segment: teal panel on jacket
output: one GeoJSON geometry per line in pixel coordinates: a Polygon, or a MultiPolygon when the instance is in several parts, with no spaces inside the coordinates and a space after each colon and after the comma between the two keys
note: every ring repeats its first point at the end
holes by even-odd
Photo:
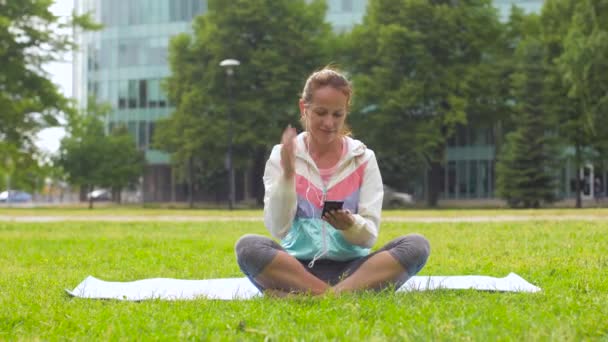
{"type": "Polygon", "coordinates": [[[319,218],[296,218],[293,223],[292,227],[286,237],[281,241],[281,245],[286,249],[289,254],[300,260],[311,260],[317,255],[323,253],[326,242],[328,252],[318,259],[326,259],[338,261],[346,261],[365,256],[369,254],[370,249],[354,245],[345,240],[341,233],[328,223],[319,218]],[[326,238],[324,242],[324,226],[326,238]]]}

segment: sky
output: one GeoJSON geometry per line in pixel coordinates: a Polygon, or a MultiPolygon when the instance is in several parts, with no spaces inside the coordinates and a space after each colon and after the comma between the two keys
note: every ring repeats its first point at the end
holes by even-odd
{"type": "MultiPolygon", "coordinates": [[[[65,61],[48,64],[45,68],[49,73],[53,82],[58,85],[60,91],[68,97],[72,97],[72,58],[71,54],[68,54],[65,61]]],[[[40,149],[50,153],[54,153],[58,150],[61,138],[65,135],[64,129],[56,127],[42,130],[37,137],[37,145],[40,149]]],[[[51,10],[55,15],[64,16],[69,16],[73,10],[74,0],[55,0],[55,4],[51,6],[51,10]]]]}

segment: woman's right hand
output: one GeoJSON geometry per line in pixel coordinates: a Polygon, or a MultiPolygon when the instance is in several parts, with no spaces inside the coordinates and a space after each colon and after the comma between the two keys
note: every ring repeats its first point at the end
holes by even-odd
{"type": "Polygon", "coordinates": [[[285,179],[290,179],[294,176],[295,172],[295,141],[297,134],[296,129],[288,125],[284,131],[282,135],[281,144],[282,142],[281,157],[281,165],[283,169],[285,179]]]}

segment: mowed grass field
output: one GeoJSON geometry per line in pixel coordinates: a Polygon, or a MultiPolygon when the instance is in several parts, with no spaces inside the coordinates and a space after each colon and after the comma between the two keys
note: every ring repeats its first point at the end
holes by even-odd
{"type": "MultiPolygon", "coordinates": [[[[216,211],[210,216],[231,216],[235,221],[181,222],[68,222],[36,223],[0,222],[0,340],[275,340],[353,340],[397,341],[456,340],[572,341],[608,339],[608,220],[580,221],[477,222],[473,223],[451,222],[430,223],[408,222],[383,222],[377,247],[395,237],[412,232],[424,234],[432,243],[431,257],[420,275],[456,275],[475,274],[502,277],[513,271],[543,290],[539,293],[506,293],[454,290],[408,293],[363,293],[334,297],[277,299],[261,298],[244,301],[220,301],[214,300],[129,302],[70,298],[63,289],[72,289],[89,275],[114,282],[157,277],[200,279],[242,276],[236,264],[233,247],[236,240],[245,233],[267,234],[262,222],[247,220],[257,212],[229,213],[216,211]]],[[[55,210],[16,210],[0,210],[0,215],[65,215],[55,210]]],[[[170,211],[141,211],[129,209],[128,215],[178,215],[170,211]]],[[[543,216],[579,215],[585,211],[539,211],[543,216]]],[[[476,211],[458,210],[461,216],[481,215],[476,211]]],[[[505,211],[480,211],[484,215],[505,215],[505,211]]],[[[425,211],[428,216],[443,217],[442,211],[425,211]]],[[[385,215],[408,217],[411,213],[391,212],[385,215]]],[[[91,214],[113,215],[112,210],[96,211],[91,214]]],[[[205,215],[195,211],[185,211],[187,215],[205,215]]],[[[606,211],[596,210],[593,215],[607,215],[606,211]]],[[[449,211],[445,216],[458,216],[449,211]]]]}

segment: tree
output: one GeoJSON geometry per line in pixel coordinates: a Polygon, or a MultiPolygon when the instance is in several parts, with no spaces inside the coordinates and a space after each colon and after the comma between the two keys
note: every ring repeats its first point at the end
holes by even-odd
{"type": "Polygon", "coordinates": [[[0,142],[0,192],[8,188],[34,192],[38,191],[41,185],[40,180],[44,179],[45,172],[33,153],[29,153],[28,150],[18,149],[15,145],[4,142],[0,142]]]}
{"type": "Polygon", "coordinates": [[[0,139],[3,145],[11,145],[13,151],[18,151],[22,154],[35,154],[36,148],[32,139],[41,128],[58,125],[57,117],[62,112],[70,110],[70,103],[59,91],[42,67],[47,63],[61,59],[65,53],[73,50],[75,45],[68,33],[71,28],[90,29],[98,29],[96,25],[92,24],[88,15],[72,17],[70,21],[63,22],[48,10],[53,0],[39,0],[37,1],[0,1],[0,64],[0,139]]]}
{"type": "MultiPolygon", "coordinates": [[[[192,34],[181,34],[172,39],[169,54],[171,74],[166,83],[169,98],[176,106],[175,113],[158,124],[154,146],[171,153],[172,162],[183,178],[200,184],[204,174],[217,175],[219,170],[224,170],[224,162],[227,149],[228,114],[230,95],[235,97],[234,122],[234,156],[236,168],[243,171],[254,166],[255,180],[260,178],[269,148],[279,141],[280,133],[288,123],[297,124],[299,116],[297,104],[299,92],[307,75],[328,62],[327,51],[333,40],[330,27],[324,20],[326,7],[323,1],[285,0],[244,0],[230,1],[210,0],[206,14],[195,19],[192,34]],[[219,64],[225,58],[237,58],[242,64],[235,70],[232,88],[232,95],[228,94],[228,79],[219,64]]],[[[256,183],[255,193],[260,201],[263,191],[260,184],[256,183]]]]}
{"type": "Polygon", "coordinates": [[[455,126],[467,124],[467,109],[472,106],[468,88],[478,68],[492,58],[501,34],[501,26],[497,14],[490,1],[477,0],[460,1],[438,0],[432,1],[410,0],[371,0],[362,25],[354,28],[351,39],[351,61],[357,93],[355,109],[353,113],[354,126],[362,128],[359,132],[378,153],[381,168],[385,168],[387,164],[401,165],[393,168],[396,172],[401,168],[401,175],[387,175],[405,181],[416,174],[405,173],[409,170],[421,172],[421,166],[430,170],[428,181],[428,205],[433,206],[437,205],[440,169],[445,161],[446,140],[453,134],[455,126]]]}
{"type": "Polygon", "coordinates": [[[106,136],[106,141],[104,142],[106,149],[106,153],[104,154],[103,167],[104,172],[102,186],[112,189],[113,199],[120,204],[122,190],[132,185],[137,184],[144,171],[145,157],[143,151],[137,149],[133,136],[131,136],[125,126],[119,126],[106,136]]]}
{"type": "Polygon", "coordinates": [[[506,143],[498,159],[497,168],[497,194],[502,198],[512,207],[522,206],[526,208],[538,208],[544,202],[552,202],[554,198],[554,177],[555,157],[556,153],[550,132],[552,125],[546,112],[544,87],[546,75],[544,59],[544,46],[536,36],[527,38],[518,45],[516,56],[517,64],[516,72],[512,76],[512,83],[513,97],[516,101],[514,117],[515,129],[506,136],[506,143]]]}
{"type": "MultiPolygon", "coordinates": [[[[137,181],[143,170],[144,157],[142,152],[137,150],[133,139],[124,128],[120,128],[110,134],[106,134],[102,117],[107,114],[109,107],[98,104],[91,98],[86,112],[69,116],[67,128],[67,136],[62,139],[58,155],[55,163],[64,170],[70,183],[80,186],[90,192],[97,186],[112,188],[114,194],[119,194],[124,187],[137,181]]],[[[89,208],[93,208],[93,199],[89,197],[89,208]]],[[[116,200],[120,201],[119,195],[116,200]]]]}
{"type": "Polygon", "coordinates": [[[65,53],[73,50],[75,46],[68,32],[73,28],[88,30],[99,28],[90,22],[89,15],[74,16],[67,22],[61,20],[50,12],[49,8],[53,1],[48,0],[36,1],[0,1],[0,171],[2,188],[7,187],[6,180],[10,179],[11,187],[35,192],[40,185],[36,180],[43,178],[44,174],[39,164],[39,152],[33,140],[37,132],[43,128],[58,125],[57,117],[63,112],[71,110],[70,103],[50,80],[48,75],[43,69],[44,64],[61,59],[65,53]]]}
{"type": "MultiPolygon", "coordinates": [[[[604,2],[595,0],[576,1],[572,0],[547,0],[544,6],[541,19],[543,23],[543,39],[548,52],[547,61],[551,71],[546,79],[553,94],[551,104],[554,115],[559,123],[559,136],[563,139],[564,143],[572,148],[575,169],[579,170],[585,163],[595,158],[607,158],[605,153],[608,140],[606,131],[598,128],[606,126],[608,106],[608,78],[605,72],[608,62],[608,25],[604,20],[598,19],[608,15],[608,8],[604,2]]],[[[580,182],[577,177],[575,182],[576,192],[576,208],[582,207],[580,182]]]]}

